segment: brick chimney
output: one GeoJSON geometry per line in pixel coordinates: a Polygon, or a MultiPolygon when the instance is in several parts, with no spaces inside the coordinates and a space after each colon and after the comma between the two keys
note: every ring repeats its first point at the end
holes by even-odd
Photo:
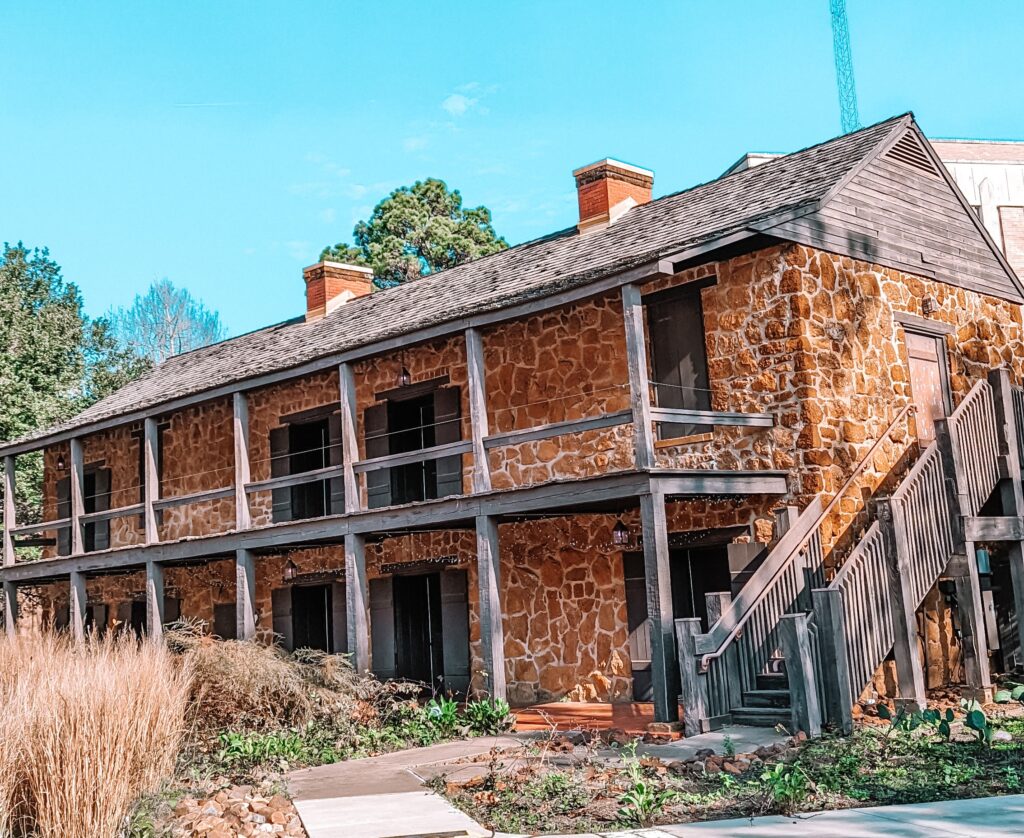
{"type": "Polygon", "coordinates": [[[633,207],[651,201],[654,172],[612,159],[605,159],[573,171],[578,191],[579,216],[578,229],[581,234],[602,229],[614,223],[633,207]]]}
{"type": "Polygon", "coordinates": [[[307,322],[322,318],[350,300],[370,293],[372,289],[372,280],[373,274],[370,268],[327,261],[321,261],[304,269],[303,273],[306,289],[306,311],[305,318],[307,322]]]}

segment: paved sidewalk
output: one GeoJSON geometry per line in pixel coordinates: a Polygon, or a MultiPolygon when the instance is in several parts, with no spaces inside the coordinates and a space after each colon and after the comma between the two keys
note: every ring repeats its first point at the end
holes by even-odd
{"type": "MultiPolygon", "coordinates": [[[[601,833],[601,838],[873,838],[878,835],[887,838],[1016,838],[1024,834],[1024,794],[977,799],[844,810],[788,817],[774,816],[667,826],[635,831],[601,833]]],[[[597,838],[592,835],[575,835],[570,838],[597,838]]],[[[497,832],[493,838],[514,838],[497,832]]],[[[542,838],[562,838],[562,836],[545,836],[542,838]]]]}

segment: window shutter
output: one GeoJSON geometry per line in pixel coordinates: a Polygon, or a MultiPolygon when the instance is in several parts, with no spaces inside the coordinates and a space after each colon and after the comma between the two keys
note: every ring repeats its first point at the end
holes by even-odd
{"type": "Polygon", "coordinates": [[[273,632],[278,635],[281,646],[287,651],[292,651],[293,645],[292,598],[292,590],[289,586],[272,589],[272,600],[273,632]]]}
{"type": "Polygon", "coordinates": [[[214,605],[213,633],[222,639],[227,640],[233,640],[237,639],[237,611],[235,603],[222,603],[214,605]]]}
{"type": "Polygon", "coordinates": [[[132,627],[132,601],[126,601],[118,604],[116,613],[117,615],[118,631],[123,632],[131,631],[132,627]]]}
{"type": "Polygon", "coordinates": [[[332,583],[331,597],[332,601],[332,654],[344,654],[348,652],[347,613],[346,587],[344,582],[336,581],[332,583]]]}
{"type": "MultiPolygon", "coordinates": [[[[655,387],[658,407],[682,409],[710,410],[705,338],[700,292],[691,290],[680,295],[648,304],[648,318],[654,378],[659,386],[655,387]]],[[[676,438],[706,431],[707,427],[684,422],[684,424],[659,424],[661,438],[676,438]]]]}
{"type": "Polygon", "coordinates": [[[450,570],[440,572],[441,615],[443,642],[443,656],[444,684],[446,691],[454,692],[464,696],[468,693],[470,678],[469,630],[468,617],[468,583],[466,570],[450,570]]]}
{"type": "MultiPolygon", "coordinates": [[[[108,467],[95,471],[95,484],[93,504],[95,512],[106,511],[110,509],[111,478],[111,471],[108,467]]],[[[107,550],[110,546],[110,520],[104,520],[87,525],[93,528],[93,550],[107,550]]]]}
{"type": "MultiPolygon", "coordinates": [[[[459,387],[448,387],[435,390],[434,398],[435,444],[439,445],[459,441],[461,437],[460,409],[461,405],[460,391],[459,387]]],[[[452,495],[459,495],[463,493],[462,467],[462,455],[454,455],[436,460],[436,497],[440,498],[452,495]]]]}
{"type": "Polygon", "coordinates": [[[89,604],[86,610],[86,626],[99,638],[104,637],[107,631],[108,613],[108,607],[105,603],[89,604]]]}
{"type": "MultiPolygon", "coordinates": [[[[342,464],[343,458],[341,423],[340,413],[333,413],[328,418],[328,465],[335,466],[342,464]]],[[[345,512],[344,477],[336,477],[329,480],[330,502],[329,514],[341,514],[345,512]]]]}
{"type": "MultiPolygon", "coordinates": [[[[57,480],[56,487],[56,515],[58,519],[69,518],[71,509],[70,498],[70,477],[65,477],[57,480]]],[[[71,531],[70,526],[57,530],[57,554],[61,556],[70,555],[71,549],[71,531]]]]}
{"type": "MultiPolygon", "coordinates": [[[[271,477],[282,477],[290,474],[289,439],[289,431],[288,426],[271,429],[269,436],[271,463],[271,477]]],[[[272,521],[276,523],[292,520],[291,488],[272,489],[272,521]]]]}
{"type": "Polygon", "coordinates": [[[63,603],[56,606],[53,617],[53,627],[54,631],[64,631],[68,629],[70,624],[70,603],[63,603]]]}
{"type": "Polygon", "coordinates": [[[164,596],[164,626],[178,621],[181,619],[181,604],[182,600],[178,598],[164,596]]]}
{"type": "Polygon", "coordinates": [[[395,624],[392,581],[391,577],[383,577],[369,580],[370,621],[371,643],[371,670],[381,681],[396,678],[396,657],[395,624]]]}
{"type": "MultiPolygon", "coordinates": [[[[364,409],[364,435],[366,459],[390,455],[388,431],[387,402],[380,402],[364,409]]],[[[391,480],[390,469],[380,469],[366,473],[368,509],[391,506],[391,480]]]]}

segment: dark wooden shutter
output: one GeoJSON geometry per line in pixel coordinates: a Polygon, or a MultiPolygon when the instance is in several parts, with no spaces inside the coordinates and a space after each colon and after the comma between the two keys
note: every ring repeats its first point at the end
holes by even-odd
{"type": "MultiPolygon", "coordinates": [[[[387,402],[380,402],[364,409],[364,434],[366,459],[390,455],[388,431],[387,402]]],[[[372,509],[391,506],[391,484],[390,469],[380,469],[366,473],[368,507],[372,509]]]]}
{"type": "Polygon", "coordinates": [[[53,627],[54,631],[62,631],[67,630],[70,624],[70,603],[64,603],[56,606],[53,618],[53,627]]]}
{"type": "Polygon", "coordinates": [[[164,612],[163,616],[165,625],[179,621],[181,618],[181,599],[179,598],[165,596],[164,601],[164,612]]]}
{"type": "Polygon", "coordinates": [[[381,680],[393,679],[396,674],[396,657],[395,624],[392,581],[391,577],[384,577],[369,580],[369,587],[372,672],[381,680]]]}
{"type": "MultiPolygon", "coordinates": [[[[434,391],[435,444],[440,445],[459,441],[461,437],[461,404],[460,389],[456,387],[446,387],[434,391]]],[[[462,468],[462,455],[454,455],[436,460],[436,497],[440,498],[452,495],[461,495],[463,491],[462,468]]]]}
{"type": "MultiPolygon", "coordinates": [[[[658,385],[655,390],[658,407],[710,411],[705,336],[700,294],[699,290],[690,290],[675,296],[653,302],[647,305],[654,379],[658,385]]],[[[660,424],[660,438],[676,438],[706,431],[709,427],[686,423],[682,424],[660,424]]]]}
{"type": "Polygon", "coordinates": [[[237,639],[237,609],[235,603],[214,604],[213,634],[225,640],[232,640],[237,639]]]}
{"type": "Polygon", "coordinates": [[[628,647],[631,663],[633,686],[633,698],[637,701],[652,701],[653,687],[651,671],[650,624],[648,616],[646,583],[643,556],[639,554],[624,554],[623,559],[625,596],[626,600],[628,636],[628,647]]]}
{"type": "MultiPolygon", "coordinates": [[[[60,519],[69,518],[71,509],[70,498],[70,477],[65,477],[57,480],[56,487],[56,517],[60,519]]],[[[57,530],[57,553],[61,556],[71,555],[71,531],[70,526],[57,530]]]]}
{"type": "MultiPolygon", "coordinates": [[[[343,457],[341,423],[340,413],[333,413],[328,418],[328,465],[335,466],[342,464],[343,457]]],[[[344,477],[336,477],[329,480],[330,514],[341,514],[345,512],[344,477]]]]}
{"type": "Polygon", "coordinates": [[[132,627],[132,602],[129,600],[118,604],[117,608],[116,617],[118,625],[117,628],[119,632],[131,631],[132,627]]]}
{"type": "MultiPolygon", "coordinates": [[[[289,439],[289,431],[288,426],[272,429],[269,434],[271,465],[271,477],[281,477],[290,474],[289,439]]],[[[282,522],[292,520],[291,488],[272,489],[272,522],[282,522]]]]}
{"type": "Polygon", "coordinates": [[[334,581],[331,587],[332,617],[332,654],[344,654],[348,652],[347,614],[346,586],[344,582],[334,581]]]}
{"type": "MultiPolygon", "coordinates": [[[[111,471],[108,467],[96,470],[95,475],[93,508],[97,512],[110,510],[111,471]]],[[[110,546],[110,520],[103,520],[88,525],[93,528],[93,550],[107,550],[110,546]]]]}
{"type": "Polygon", "coordinates": [[[291,586],[272,589],[272,611],[273,631],[279,638],[279,642],[286,651],[293,651],[292,592],[291,586]]]}
{"type": "Polygon", "coordinates": [[[86,625],[97,637],[101,638],[105,636],[107,628],[108,616],[108,607],[104,602],[95,604],[87,605],[86,612],[86,625]]]}
{"type": "Polygon", "coordinates": [[[470,680],[469,625],[468,614],[468,582],[467,573],[463,570],[453,570],[440,573],[440,581],[444,666],[444,682],[446,690],[465,696],[468,692],[470,680]]]}

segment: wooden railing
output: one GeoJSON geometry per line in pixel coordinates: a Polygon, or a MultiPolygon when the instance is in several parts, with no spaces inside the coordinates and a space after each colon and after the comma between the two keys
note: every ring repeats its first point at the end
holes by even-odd
{"type": "Polygon", "coordinates": [[[992,386],[986,381],[979,381],[947,420],[955,460],[957,484],[961,495],[962,515],[977,515],[999,478],[998,458],[999,454],[999,440],[996,428],[996,416],[992,386]]]}
{"type": "MultiPolygon", "coordinates": [[[[1016,386],[1011,386],[1011,393],[1017,440],[1024,440],[1024,388],[1016,386]]],[[[1018,445],[1018,457],[1022,468],[1024,468],[1024,445],[1018,445]]]]}

